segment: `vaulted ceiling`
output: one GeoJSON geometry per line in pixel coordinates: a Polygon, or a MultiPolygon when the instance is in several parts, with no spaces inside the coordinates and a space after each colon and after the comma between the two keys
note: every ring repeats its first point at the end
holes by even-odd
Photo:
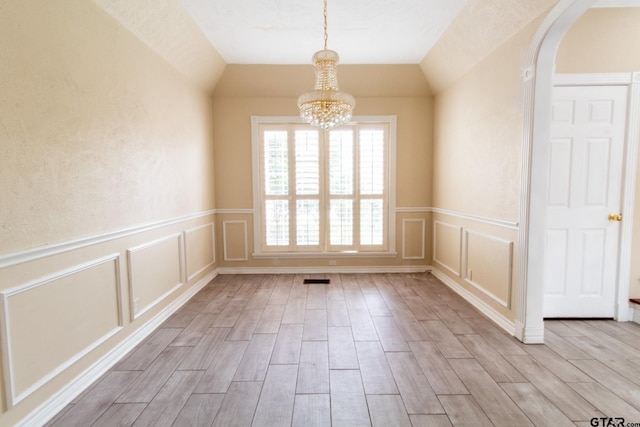
{"type": "MultiPolygon", "coordinates": [[[[212,91],[227,64],[310,64],[313,53],[323,47],[323,0],[92,0],[185,75],[212,91]]],[[[527,24],[553,6],[559,0],[403,0],[396,2],[385,0],[328,0],[329,48],[339,52],[342,64],[420,64],[428,80],[437,80],[438,87],[446,86],[446,76],[459,76],[463,74],[527,24]]]]}

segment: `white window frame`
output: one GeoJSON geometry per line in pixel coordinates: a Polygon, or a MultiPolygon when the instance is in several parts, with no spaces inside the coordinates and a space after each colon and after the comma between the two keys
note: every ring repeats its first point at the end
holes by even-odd
{"type": "MultiPolygon", "coordinates": [[[[263,224],[262,188],[260,156],[260,127],[264,124],[295,125],[306,124],[299,116],[251,116],[252,140],[253,210],[254,258],[325,258],[348,257],[393,257],[397,255],[396,248],[396,150],[397,115],[385,115],[383,116],[353,116],[351,123],[362,125],[367,123],[378,124],[386,124],[388,128],[387,154],[388,158],[388,175],[386,179],[388,219],[384,233],[388,240],[388,248],[384,251],[333,251],[329,250],[309,251],[292,251],[264,250],[263,245],[263,224]]],[[[324,158],[326,153],[322,152],[320,158],[324,158]]]]}

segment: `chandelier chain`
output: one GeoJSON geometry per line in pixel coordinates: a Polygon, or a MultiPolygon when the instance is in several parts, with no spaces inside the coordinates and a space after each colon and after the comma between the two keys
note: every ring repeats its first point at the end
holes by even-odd
{"type": "Polygon", "coordinates": [[[327,50],[328,40],[327,21],[327,0],[324,0],[324,49],[327,50]]]}

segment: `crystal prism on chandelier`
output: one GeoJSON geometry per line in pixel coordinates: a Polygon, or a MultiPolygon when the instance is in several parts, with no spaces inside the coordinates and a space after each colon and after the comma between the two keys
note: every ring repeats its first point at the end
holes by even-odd
{"type": "Polygon", "coordinates": [[[339,58],[337,52],[327,49],[327,19],[326,6],[328,1],[324,0],[324,32],[325,42],[324,49],[314,53],[313,62],[315,69],[315,90],[301,95],[297,100],[301,118],[312,125],[325,129],[330,129],[336,126],[350,121],[355,100],[350,94],[340,91],[337,78],[337,65],[339,58]]]}

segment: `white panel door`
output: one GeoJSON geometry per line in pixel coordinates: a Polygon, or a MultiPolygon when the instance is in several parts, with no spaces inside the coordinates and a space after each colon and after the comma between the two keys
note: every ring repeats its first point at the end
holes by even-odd
{"type": "Polygon", "coordinates": [[[609,214],[620,214],[622,173],[627,100],[627,88],[620,86],[554,87],[549,156],[548,195],[546,215],[544,289],[544,317],[613,317],[615,308],[620,222],[609,220],[609,214]]]}

